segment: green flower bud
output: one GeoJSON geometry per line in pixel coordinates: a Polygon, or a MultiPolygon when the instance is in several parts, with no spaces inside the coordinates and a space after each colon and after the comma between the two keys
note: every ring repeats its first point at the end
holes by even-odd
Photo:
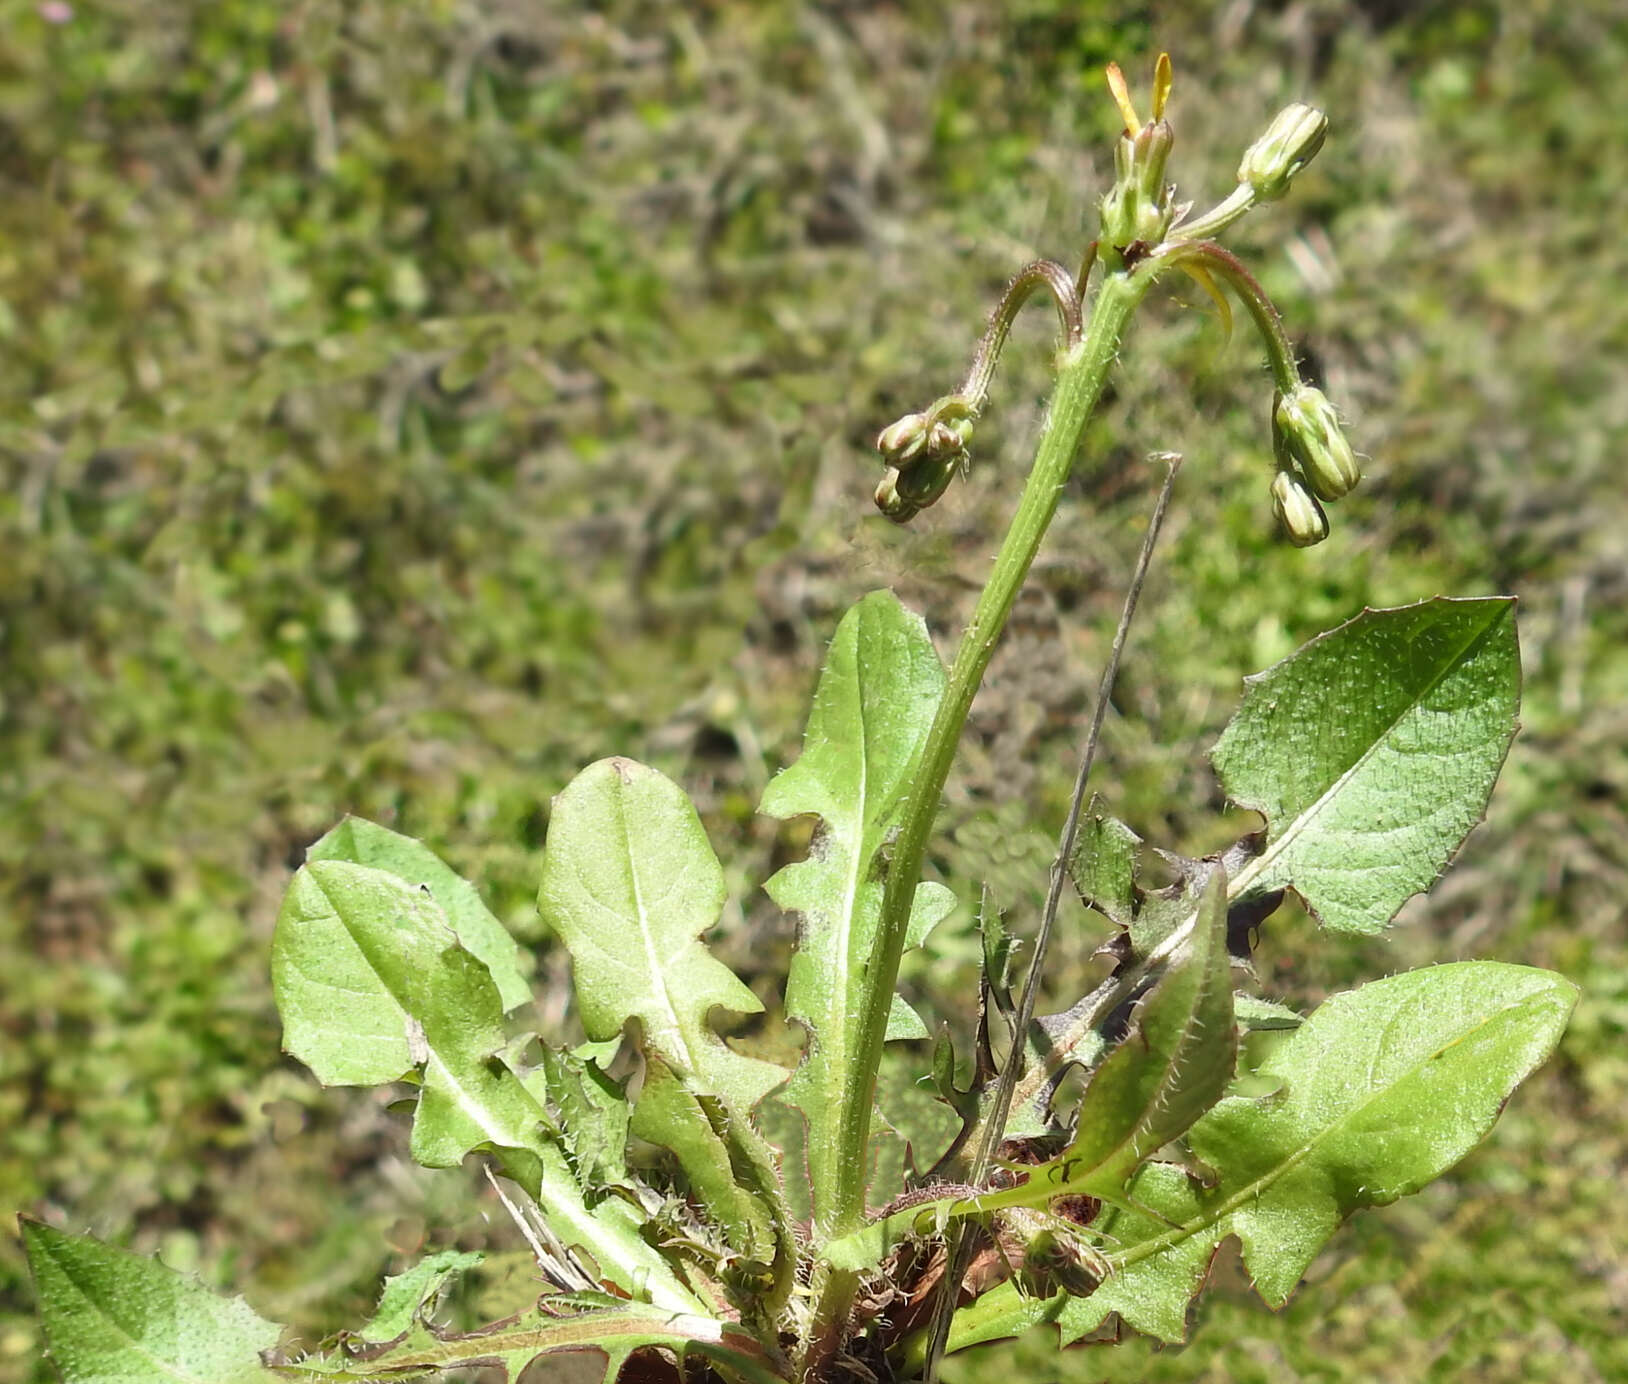
{"type": "Polygon", "coordinates": [[[1296,547],[1308,547],[1323,541],[1330,533],[1327,518],[1316,499],[1290,471],[1278,471],[1271,487],[1274,512],[1287,537],[1296,547]]]}
{"type": "Polygon", "coordinates": [[[1314,387],[1302,384],[1277,400],[1274,409],[1274,423],[1308,483],[1321,500],[1334,501],[1347,494],[1361,478],[1361,472],[1332,405],[1322,392],[1314,387]]]}
{"type": "Polygon", "coordinates": [[[886,461],[895,466],[908,462],[927,446],[929,431],[929,421],[927,415],[920,413],[909,413],[882,430],[877,439],[876,446],[886,461]]]}
{"type": "Polygon", "coordinates": [[[913,504],[899,491],[900,471],[896,468],[890,467],[876,488],[874,499],[879,510],[891,521],[900,524],[906,523],[919,512],[919,506],[913,504]]]}
{"type": "Polygon", "coordinates": [[[1246,150],[1238,170],[1238,181],[1251,187],[1257,200],[1264,203],[1278,200],[1286,193],[1293,178],[1319,151],[1324,141],[1328,124],[1326,115],[1317,108],[1294,102],[1279,112],[1265,133],[1246,150]]]}
{"type": "Polygon", "coordinates": [[[1174,209],[1164,178],[1167,161],[1173,142],[1173,133],[1167,121],[1160,119],[1141,126],[1136,135],[1124,134],[1116,144],[1116,179],[1113,188],[1100,200],[1101,238],[1106,244],[1122,249],[1139,241],[1150,248],[1163,240],[1172,222],[1174,209]]]}

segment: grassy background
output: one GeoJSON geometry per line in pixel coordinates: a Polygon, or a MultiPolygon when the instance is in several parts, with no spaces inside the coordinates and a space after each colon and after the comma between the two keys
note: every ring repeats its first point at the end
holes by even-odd
{"type": "MultiPolygon", "coordinates": [[[[968,483],[904,532],[871,513],[875,428],[954,385],[998,285],[1025,258],[1077,255],[1117,128],[1099,73],[1115,57],[1139,80],[1161,46],[1176,59],[1174,178],[1201,201],[1226,190],[1240,149],[1286,99],[1314,99],[1332,114],[1330,143],[1289,199],[1228,237],[1257,269],[1373,465],[1324,546],[1297,553],[1270,532],[1266,381],[1245,327],[1227,346],[1204,302],[1161,293],[1142,315],[1041,563],[980,700],[931,863],[966,900],[986,881],[1020,927],[1034,914],[1080,728],[1149,497],[1148,449],[1183,449],[1189,463],[1123,679],[1099,785],[1150,841],[1202,851],[1230,830],[1204,755],[1250,673],[1366,603],[1509,591],[1521,596],[1526,723],[1488,816],[1446,882],[1385,940],[1321,938],[1302,917],[1269,925],[1261,969],[1294,1002],[1406,965],[1480,955],[1560,968],[1586,992],[1560,1056],[1518,1095],[1491,1140],[1447,1180],[1340,1233],[1283,1314],[1268,1314],[1222,1262],[1189,1349],[1055,1353],[1038,1337],[954,1364],[960,1381],[1013,1370],[1073,1380],[1628,1379],[1628,1217],[1620,1168],[1628,1154],[1628,756],[1628,504],[1619,470],[1628,428],[1627,39],[1617,3],[1287,3],[522,4],[515,0],[0,3],[0,1203],[0,1380],[44,1379],[11,1212],[22,1207],[189,1266],[310,1332],[352,1321],[402,1254],[494,1236],[471,1180],[415,1171],[377,1093],[321,1091],[279,1052],[265,962],[277,898],[304,845],[351,809],[423,837],[476,880],[523,940],[542,943],[531,902],[550,798],[583,762],[620,751],[654,762],[694,792],[734,886],[722,951],[771,1001],[790,932],[757,886],[801,841],[752,811],[766,777],[795,753],[812,677],[839,612],[866,589],[891,584],[948,638],[970,607],[1037,431],[1053,327],[1038,309],[1018,329],[968,483]]],[[[910,981],[930,1009],[957,1016],[973,955],[966,909],[910,981]]],[[[562,1023],[561,964],[539,946],[543,1024],[562,1023]]],[[[1063,945],[1059,988],[1096,940],[1080,932],[1063,945]]]]}

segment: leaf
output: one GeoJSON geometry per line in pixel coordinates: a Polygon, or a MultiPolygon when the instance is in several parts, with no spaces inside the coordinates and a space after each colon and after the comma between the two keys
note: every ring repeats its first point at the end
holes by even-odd
{"type": "MultiPolygon", "coordinates": [[[[760,808],[779,819],[812,813],[821,823],[808,858],[784,867],[765,886],[772,900],[800,918],[799,937],[786,988],[786,1012],[810,1034],[807,1051],[784,1098],[802,1111],[808,1123],[807,1152],[816,1219],[835,1203],[840,1178],[859,1174],[841,1168],[834,1122],[870,1099],[875,1072],[856,1056],[869,970],[877,944],[884,879],[879,853],[897,817],[946,680],[922,619],[904,609],[890,592],[874,592],[852,606],[839,625],[818,684],[799,759],[769,783],[760,808]]],[[[924,883],[916,889],[908,940],[918,941],[951,903],[943,887],[924,883]]],[[[926,1030],[904,1028],[896,1008],[889,1035],[926,1030]]]]}
{"type": "Polygon", "coordinates": [[[1059,1195],[1083,1195],[1122,1204],[1134,1169],[1164,1145],[1182,1134],[1222,1096],[1233,1075],[1237,1041],[1231,1006],[1230,959],[1225,946],[1225,875],[1218,869],[1212,872],[1183,932],[1170,937],[1126,1002],[1132,1005],[1122,1037],[1093,1072],[1082,1099],[1073,1140],[1061,1155],[1027,1170],[1027,1180],[1015,1186],[970,1197],[959,1195],[916,1204],[828,1244],[821,1256],[841,1271],[869,1269],[903,1238],[940,1231],[950,1218],[982,1215],[1008,1207],[1045,1207],[1059,1195]]]}
{"type": "Polygon", "coordinates": [[[585,1191],[561,1147],[549,1142],[540,1151],[537,1191],[516,1187],[503,1194],[504,1205],[523,1230],[546,1280],[567,1296],[598,1287],[664,1310],[680,1312],[710,1311],[710,1305],[688,1287],[665,1257],[645,1238],[652,1217],[645,1207],[654,1195],[647,1189],[628,1187],[592,1196],[585,1191]]]}
{"type": "Polygon", "coordinates": [[[1004,1206],[1043,1205],[1058,1194],[1087,1195],[1108,1202],[1122,1202],[1127,1181],[1142,1161],[1183,1132],[1221,1097],[1234,1072],[1236,1045],[1226,934],[1226,884],[1224,871],[1214,870],[1194,911],[1192,925],[1169,941],[1152,985],[1134,1003],[1125,1035],[1091,1073],[1078,1113],[1074,1138],[1062,1155],[1033,1169],[1020,1186],[975,1199],[981,1211],[1004,1206]]]}
{"type": "Polygon", "coordinates": [[[539,904],[544,920],[571,952],[578,1007],[589,1038],[602,1041],[617,1036],[631,1017],[641,1021],[644,1045],[706,1094],[722,1096],[742,1117],[787,1075],[783,1068],[733,1052],[711,1028],[707,1017],[715,1006],[741,1013],[760,1013],[763,1004],[725,965],[713,958],[697,937],[716,924],[726,896],[723,875],[693,806],[679,787],[656,771],[626,758],[609,758],[588,766],[556,797],[545,848],[539,904]]]}
{"type": "Polygon", "coordinates": [[[545,1043],[541,1045],[542,1093],[528,1079],[528,1085],[555,1110],[570,1159],[581,1181],[596,1189],[627,1181],[626,1151],[632,1108],[622,1088],[582,1052],[557,1050],[545,1043]]]}
{"type": "Polygon", "coordinates": [[[71,1235],[25,1217],[20,1219],[21,1235],[35,1283],[39,1309],[51,1355],[67,1384],[247,1384],[276,1378],[261,1365],[260,1352],[275,1347],[281,1328],[259,1317],[239,1298],[223,1298],[157,1261],[81,1236],[71,1235]]]}
{"type": "Polygon", "coordinates": [[[1380,931],[1409,897],[1429,886],[1480,819],[1516,727],[1520,674],[1511,598],[1436,599],[1411,606],[1365,612],[1247,681],[1246,697],[1213,751],[1214,764],[1231,799],[1266,816],[1268,827],[1266,850],[1234,878],[1235,897],[1290,887],[1300,893],[1325,924],[1338,930],[1369,933],[1380,931]]]}
{"type": "Polygon", "coordinates": [[[498,986],[505,1013],[532,998],[529,980],[520,968],[520,949],[503,924],[486,908],[476,889],[420,842],[360,817],[348,816],[306,851],[306,860],[343,860],[387,871],[411,885],[426,885],[440,906],[463,947],[484,963],[498,986]]]}
{"type": "Polygon", "coordinates": [[[647,1057],[644,1083],[634,1112],[633,1133],[673,1152],[687,1177],[689,1194],[704,1210],[708,1221],[722,1230],[729,1247],[737,1253],[769,1263],[776,1259],[777,1247],[771,1210],[749,1185],[742,1185],[731,1157],[725,1116],[716,1110],[710,1117],[702,1101],[656,1056],[647,1057]]]}
{"type": "Polygon", "coordinates": [[[1240,1025],[1250,1032],[1288,1030],[1299,1027],[1304,1020],[1298,1012],[1278,1002],[1240,992],[1234,995],[1234,1014],[1240,1025]]]}
{"type": "Polygon", "coordinates": [[[506,1045],[500,996],[484,964],[463,948],[429,889],[411,886],[386,871],[340,861],[314,861],[296,872],[279,914],[272,947],[273,986],[288,1052],[305,1063],[324,1085],[365,1085],[397,1081],[416,1072],[422,1083],[411,1139],[413,1157],[428,1167],[454,1167],[470,1150],[486,1145],[498,1150],[517,1181],[536,1187],[535,1154],[552,1122],[543,1106],[496,1056],[506,1045]]]}
{"type": "Polygon", "coordinates": [[[1329,999],[1273,1051],[1262,1071],[1282,1079],[1281,1099],[1223,1099],[1187,1132],[1191,1153],[1217,1175],[1213,1188],[1199,1188],[1174,1167],[1150,1163],[1131,1183],[1130,1198],[1139,1209],[1110,1211],[1098,1228],[1108,1237],[1115,1271],[1089,1298],[1069,1303],[1062,1315],[1064,1343],[1094,1329],[1114,1310],[1131,1326],[1170,1341],[1183,1339],[1187,1303],[1199,1287],[1210,1257],[1227,1235],[1239,1236],[1246,1268],[1269,1306],[1282,1306],[1313,1258],[1341,1222],[1361,1207],[1382,1205],[1417,1190],[1458,1162],[1486,1135],[1513,1089],[1552,1053],[1578,995],[1572,983],[1550,972],[1489,961],[1435,966],[1381,980],[1329,999]]]}
{"type": "MultiPolygon", "coordinates": [[[[579,1359],[587,1353],[603,1357],[602,1382],[611,1384],[636,1351],[668,1351],[682,1362],[713,1362],[722,1376],[752,1384],[781,1384],[790,1377],[782,1361],[748,1332],[735,1324],[682,1312],[654,1312],[647,1306],[606,1302],[565,1312],[554,1299],[544,1299],[544,1309],[471,1333],[450,1333],[419,1326],[403,1341],[350,1354],[317,1355],[278,1363],[278,1378],[411,1379],[471,1366],[497,1367],[515,1382],[531,1362],[550,1355],[579,1359]]],[[[526,1377],[546,1377],[533,1370],[526,1377]]]]}
{"type": "Polygon", "coordinates": [[[354,1339],[366,1343],[379,1343],[397,1340],[404,1336],[419,1319],[423,1308],[431,1306],[452,1280],[482,1262],[484,1256],[478,1252],[461,1252],[448,1250],[430,1255],[403,1273],[386,1278],[380,1300],[370,1321],[354,1333],[354,1339]]]}
{"type": "Polygon", "coordinates": [[[1069,874],[1083,902],[1099,911],[1121,928],[1129,928],[1136,906],[1137,847],[1141,844],[1140,838],[1124,823],[1097,810],[1101,798],[1095,794],[1081,820],[1075,850],[1069,862],[1069,874]]]}

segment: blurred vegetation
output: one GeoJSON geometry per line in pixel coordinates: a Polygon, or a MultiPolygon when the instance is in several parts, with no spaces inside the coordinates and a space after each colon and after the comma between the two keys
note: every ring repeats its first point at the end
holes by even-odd
{"type": "MultiPolygon", "coordinates": [[[[1628,935],[1628,504],[1619,470],[1628,437],[1627,35],[1617,0],[1404,4],[1373,0],[1108,5],[1087,0],[549,5],[507,0],[133,0],[121,5],[0,0],[0,1201],[191,1266],[313,1333],[356,1319],[384,1273],[423,1245],[506,1243],[475,1180],[412,1169],[402,1127],[371,1095],[321,1091],[279,1052],[266,957],[277,898],[303,847],[349,810],[421,836],[473,878],[539,958],[540,1009],[557,1032],[564,991],[530,905],[551,797],[579,765],[613,751],[645,757],[695,792],[735,890],[721,950],[771,1000],[791,933],[757,886],[802,840],[752,812],[765,778],[795,753],[812,676],[840,609],[868,588],[892,584],[950,639],[982,579],[1037,430],[1053,324],[1038,308],[1019,328],[967,484],[904,532],[871,513],[874,429],[956,383],[998,285],[1027,257],[1077,255],[1117,129],[1099,74],[1110,57],[1140,75],[1161,47],[1176,59],[1174,175],[1189,197],[1224,193],[1242,147],[1287,99],[1313,99],[1333,116],[1329,145],[1289,198],[1235,233],[1373,464],[1324,547],[1299,553],[1271,534],[1266,385],[1246,330],[1228,346],[1198,295],[1162,295],[1143,314],[1044,556],[979,703],[932,865],[968,902],[985,881],[1018,928],[1033,919],[1080,729],[1149,498],[1146,450],[1177,447],[1190,459],[1110,725],[1098,786],[1150,842],[1208,850],[1231,830],[1203,755],[1250,673],[1365,604],[1512,590],[1522,598],[1526,722],[1489,815],[1446,882],[1387,940],[1325,939],[1303,918],[1271,922],[1260,955],[1265,979],[1296,1003],[1400,967],[1478,954],[1560,968],[1586,992],[1565,1048],[1453,1178],[1346,1229],[1279,1317],[1222,1261],[1190,1349],[1054,1352],[1038,1338],[951,1364],[960,1381],[995,1367],[1081,1380],[1627,1379],[1628,935]]],[[[0,1239],[0,1380],[42,1380],[21,1253],[0,1239]]],[[[959,1016],[973,958],[968,907],[909,981],[938,1013],[959,1016]]],[[[1061,949],[1060,992],[1097,941],[1080,926],[1061,949]]]]}

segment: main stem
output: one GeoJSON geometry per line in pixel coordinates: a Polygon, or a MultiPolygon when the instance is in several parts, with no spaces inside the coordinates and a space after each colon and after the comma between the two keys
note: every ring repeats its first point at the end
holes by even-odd
{"type": "MultiPolygon", "coordinates": [[[[875,1082],[908,922],[931,828],[967,715],[997,642],[1060,501],[1084,431],[1116,359],[1127,322],[1154,279],[1154,266],[1144,262],[1139,270],[1119,268],[1103,277],[1083,340],[1064,355],[1035,462],[989,578],[959,644],[946,689],[929,732],[888,864],[874,974],[867,990],[854,1060],[870,1077],[862,1096],[838,1116],[838,1164],[850,1172],[841,1179],[840,1198],[823,1230],[832,1240],[861,1228],[865,1217],[865,1176],[875,1082]]],[[[811,1286],[815,1304],[801,1376],[810,1380],[838,1347],[855,1299],[859,1275],[821,1265],[811,1286]]]]}

